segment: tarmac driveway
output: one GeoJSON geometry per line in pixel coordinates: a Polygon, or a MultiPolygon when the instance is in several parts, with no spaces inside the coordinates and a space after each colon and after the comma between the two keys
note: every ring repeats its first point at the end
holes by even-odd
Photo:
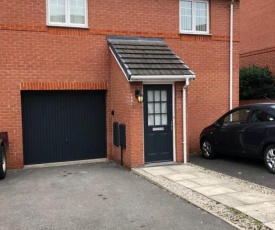
{"type": "Polygon", "coordinates": [[[221,156],[215,159],[205,159],[200,155],[191,155],[189,161],[194,164],[205,168],[211,170],[225,174],[234,177],[251,182],[257,184],[273,189],[275,189],[275,174],[271,174],[266,168],[263,160],[259,160],[246,158],[237,157],[221,156]]]}
{"type": "Polygon", "coordinates": [[[192,230],[199,229],[235,229],[234,227],[177,197],[167,192],[134,174],[113,163],[104,162],[100,163],[84,164],[33,169],[13,170],[9,170],[5,180],[0,181],[0,230],[10,229],[14,230],[33,229],[126,229],[188,229],[192,230]]]}

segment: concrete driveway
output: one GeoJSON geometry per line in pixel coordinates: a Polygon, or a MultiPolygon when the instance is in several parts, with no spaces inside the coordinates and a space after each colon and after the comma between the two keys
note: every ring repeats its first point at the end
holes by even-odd
{"type": "Polygon", "coordinates": [[[198,208],[158,187],[117,165],[113,163],[106,162],[100,163],[83,164],[33,169],[13,170],[9,170],[5,180],[0,181],[0,230],[10,229],[14,230],[35,229],[136,229],[183,229],[187,230],[204,229],[235,229],[234,227],[198,208]]]}
{"type": "Polygon", "coordinates": [[[223,156],[219,156],[218,158],[209,160],[205,159],[200,155],[190,155],[190,163],[203,167],[207,169],[222,173],[231,176],[257,184],[273,189],[275,189],[275,174],[271,174],[266,168],[263,160],[258,160],[246,158],[235,157],[223,156]]]}

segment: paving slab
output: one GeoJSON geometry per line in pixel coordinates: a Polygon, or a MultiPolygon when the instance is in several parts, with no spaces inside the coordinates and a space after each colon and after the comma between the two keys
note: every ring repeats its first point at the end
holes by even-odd
{"type": "Polygon", "coordinates": [[[188,188],[192,188],[201,186],[201,185],[193,181],[189,180],[184,180],[176,182],[188,188]]]}
{"type": "Polygon", "coordinates": [[[232,193],[236,193],[238,191],[231,189],[230,189],[220,185],[208,185],[210,186],[205,186],[197,187],[193,188],[193,190],[207,196],[212,196],[216,195],[232,193]]]}
{"type": "Polygon", "coordinates": [[[268,222],[264,224],[269,227],[271,229],[275,229],[275,221],[271,222],[268,222]]]}
{"type": "Polygon", "coordinates": [[[196,183],[201,185],[202,186],[215,185],[223,183],[223,180],[215,177],[210,176],[207,174],[203,174],[205,175],[202,179],[201,177],[192,179],[192,181],[196,183]]]}
{"type": "Polygon", "coordinates": [[[211,196],[210,198],[218,202],[222,203],[227,206],[235,208],[238,207],[242,207],[246,205],[246,203],[238,199],[232,197],[227,194],[223,194],[219,195],[211,196]]]}
{"type": "Polygon", "coordinates": [[[230,196],[238,199],[242,201],[247,204],[258,204],[263,203],[267,201],[272,202],[274,202],[275,198],[275,196],[270,195],[266,194],[262,194],[258,192],[254,191],[250,191],[252,192],[242,192],[227,194],[230,196]]]}
{"type": "Polygon", "coordinates": [[[182,172],[180,173],[165,175],[165,177],[171,180],[176,181],[180,181],[186,179],[198,178],[196,176],[191,174],[186,173],[182,173],[182,172]]]}
{"type": "Polygon", "coordinates": [[[155,167],[157,168],[152,167],[150,168],[144,168],[144,171],[151,173],[153,175],[164,175],[175,174],[175,171],[173,169],[164,167],[163,168],[161,167],[155,167]]]}

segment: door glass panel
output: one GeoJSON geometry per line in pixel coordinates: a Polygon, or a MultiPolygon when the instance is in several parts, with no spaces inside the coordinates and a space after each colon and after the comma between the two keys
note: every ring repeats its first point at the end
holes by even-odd
{"type": "Polygon", "coordinates": [[[148,126],[153,126],[154,124],[154,115],[148,115],[148,126]]]}
{"type": "Polygon", "coordinates": [[[154,113],[154,103],[148,103],[148,114],[150,114],[154,113]]]}
{"type": "Polygon", "coordinates": [[[162,125],[167,125],[167,114],[162,114],[162,120],[161,121],[162,125]]]}
{"type": "Polygon", "coordinates": [[[162,102],[161,105],[161,113],[167,113],[167,103],[166,102],[162,102]]]}
{"type": "Polygon", "coordinates": [[[161,125],[161,118],[159,114],[156,114],[155,117],[155,125],[161,125]]]}
{"type": "Polygon", "coordinates": [[[153,96],[153,92],[154,91],[150,90],[148,92],[148,102],[150,102],[154,101],[153,96]]]}
{"type": "Polygon", "coordinates": [[[160,101],[160,91],[156,90],[157,91],[154,91],[155,96],[154,94],[154,100],[156,101],[160,101]]]}
{"type": "Polygon", "coordinates": [[[161,101],[167,101],[167,94],[166,90],[162,90],[161,93],[161,101]]]}
{"type": "Polygon", "coordinates": [[[165,90],[148,90],[147,93],[147,104],[148,126],[167,125],[168,125],[167,108],[167,91],[165,90]]]}
{"type": "Polygon", "coordinates": [[[160,113],[160,103],[155,103],[155,113],[160,113]]]}

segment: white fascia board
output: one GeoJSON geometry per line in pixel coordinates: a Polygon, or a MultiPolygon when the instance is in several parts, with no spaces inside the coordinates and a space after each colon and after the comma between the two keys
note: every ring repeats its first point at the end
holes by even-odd
{"type": "Polygon", "coordinates": [[[178,81],[188,79],[195,79],[196,76],[194,75],[147,75],[141,76],[143,75],[140,75],[136,76],[131,76],[130,82],[139,81],[144,81],[142,82],[151,81],[173,81],[171,82],[178,81]]]}

